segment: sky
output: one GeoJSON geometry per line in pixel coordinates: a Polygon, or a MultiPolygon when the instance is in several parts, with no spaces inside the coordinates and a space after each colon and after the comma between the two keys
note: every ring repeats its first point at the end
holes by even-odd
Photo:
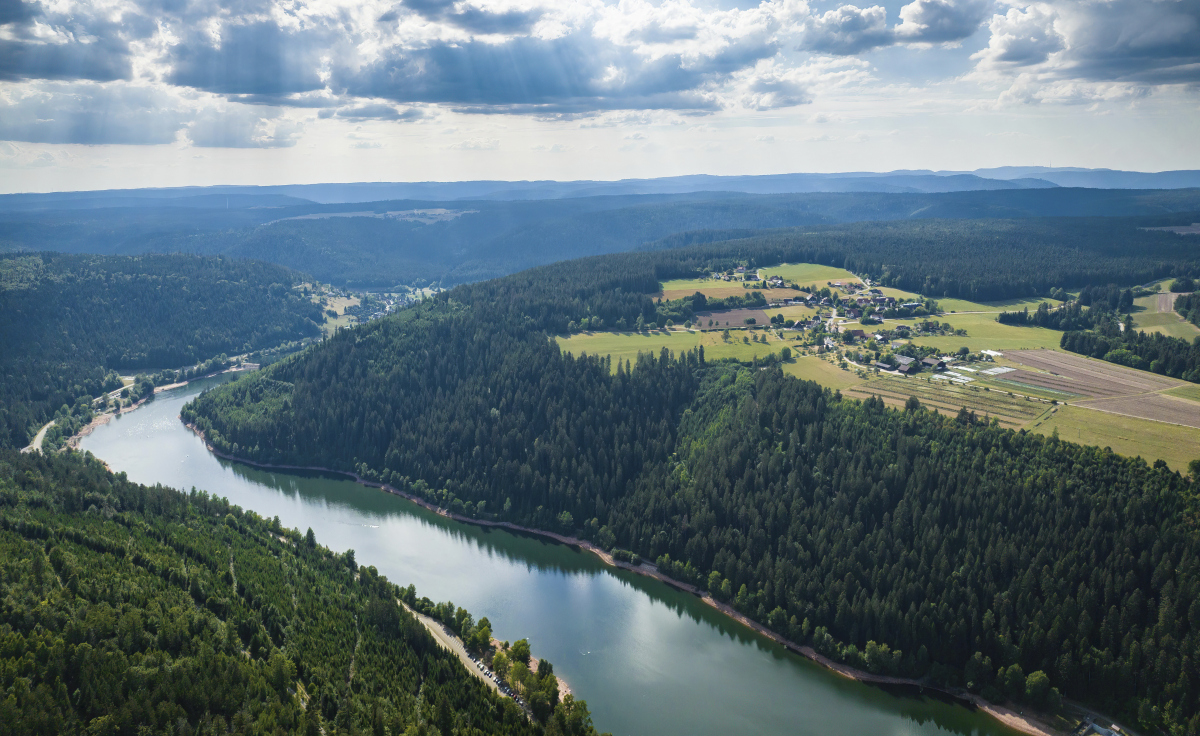
{"type": "Polygon", "coordinates": [[[827,0],[618,0],[0,0],[0,192],[194,185],[494,179],[611,179],[692,174],[754,174],[911,169],[959,170],[1008,165],[1104,167],[1145,171],[1200,168],[1200,0],[898,0],[862,6],[827,0]]]}

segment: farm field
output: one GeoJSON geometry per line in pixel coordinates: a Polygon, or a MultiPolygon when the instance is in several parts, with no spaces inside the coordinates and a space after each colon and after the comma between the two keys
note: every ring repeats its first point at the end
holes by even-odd
{"type": "MultiPolygon", "coordinates": [[[[1026,348],[1058,348],[1062,332],[1036,327],[1004,325],[996,322],[994,314],[946,314],[939,317],[928,319],[951,324],[956,329],[966,329],[967,337],[953,336],[927,337],[915,338],[916,342],[946,351],[952,351],[964,346],[974,352],[985,348],[1002,352],[1026,348]]],[[[910,324],[927,319],[920,318],[916,320],[889,320],[884,323],[885,328],[893,328],[895,324],[904,323],[910,324]]]]}
{"type": "Polygon", "coordinates": [[[1018,396],[1010,396],[1006,391],[990,390],[976,384],[961,385],[919,377],[907,378],[879,375],[846,391],[847,395],[856,398],[866,398],[873,395],[878,395],[891,405],[902,406],[909,396],[915,396],[926,407],[950,416],[956,415],[962,407],[975,411],[978,416],[995,417],[1002,425],[1012,428],[1018,428],[1037,418],[1050,408],[1049,402],[1018,396]]]}
{"type": "Polygon", "coordinates": [[[699,328],[706,330],[720,330],[744,327],[747,325],[745,319],[754,319],[757,326],[769,325],[769,318],[767,313],[760,309],[735,309],[716,312],[698,312],[695,316],[699,328]],[[707,326],[710,320],[716,323],[711,327],[707,326]]]}
{"type": "Polygon", "coordinates": [[[1140,456],[1151,462],[1161,458],[1173,469],[1186,473],[1189,462],[1200,457],[1200,430],[1133,417],[1103,412],[1076,406],[1059,406],[1055,412],[1027,429],[1040,434],[1051,435],[1056,428],[1061,439],[1082,444],[1113,448],[1114,452],[1131,457],[1140,456]]]}
{"type": "Polygon", "coordinates": [[[1012,362],[1045,372],[1021,370],[1003,375],[1005,379],[1024,382],[1094,398],[1111,398],[1164,390],[1184,385],[1184,382],[1070,353],[1046,350],[1015,351],[1004,356],[1012,362]]]}
{"type": "Polygon", "coordinates": [[[1200,403],[1184,398],[1155,393],[1151,394],[1076,402],[1076,405],[1101,411],[1142,418],[1200,429],[1200,403]]]}

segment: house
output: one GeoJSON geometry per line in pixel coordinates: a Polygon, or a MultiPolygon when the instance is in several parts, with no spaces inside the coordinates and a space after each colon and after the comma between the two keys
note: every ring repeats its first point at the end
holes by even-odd
{"type": "Polygon", "coordinates": [[[903,374],[908,375],[915,373],[919,370],[916,363],[911,363],[907,365],[901,365],[896,369],[899,373],[903,374]]]}
{"type": "Polygon", "coordinates": [[[856,319],[860,318],[862,313],[860,309],[850,309],[846,311],[849,318],[856,319]]]}
{"type": "Polygon", "coordinates": [[[910,366],[915,363],[914,359],[907,356],[899,355],[895,356],[898,363],[903,367],[910,366]]]}
{"type": "Polygon", "coordinates": [[[740,274],[744,274],[746,272],[746,268],[744,266],[740,266],[736,268],[736,273],[740,274]]]}
{"type": "Polygon", "coordinates": [[[929,356],[921,360],[921,364],[925,367],[935,370],[941,370],[945,369],[945,362],[934,356],[929,356]]]}
{"type": "Polygon", "coordinates": [[[924,305],[920,302],[906,302],[901,305],[902,308],[913,309],[918,308],[924,305]]]}
{"type": "Polygon", "coordinates": [[[865,339],[866,335],[864,331],[860,329],[855,329],[851,330],[843,330],[843,333],[856,339],[865,339]]]}
{"type": "Polygon", "coordinates": [[[893,350],[898,350],[903,347],[905,343],[898,341],[894,341],[890,343],[893,350]]]}

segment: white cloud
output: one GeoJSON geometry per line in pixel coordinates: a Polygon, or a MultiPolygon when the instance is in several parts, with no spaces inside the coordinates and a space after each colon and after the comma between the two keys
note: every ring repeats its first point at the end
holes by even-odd
{"type": "Polygon", "coordinates": [[[1024,9],[1012,8],[1004,15],[994,15],[989,23],[990,37],[988,46],[972,56],[983,69],[1021,67],[1045,63],[1051,55],[1065,48],[1065,38],[1055,26],[1057,14],[1049,4],[1035,4],[1024,9]]]}
{"type": "Polygon", "coordinates": [[[500,149],[500,143],[499,139],[491,138],[471,138],[469,139],[452,144],[449,148],[457,150],[480,151],[488,151],[500,149]]]}
{"type": "Polygon", "coordinates": [[[853,55],[881,46],[889,45],[894,42],[893,32],[887,26],[886,10],[881,6],[862,8],[852,5],[844,5],[836,9],[828,11],[821,15],[812,17],[805,34],[802,48],[815,52],[842,55],[853,55]]]}
{"type": "Polygon", "coordinates": [[[993,5],[992,0],[917,0],[900,8],[901,23],[895,27],[896,39],[902,42],[923,44],[957,43],[974,34],[979,28],[993,5]]]}

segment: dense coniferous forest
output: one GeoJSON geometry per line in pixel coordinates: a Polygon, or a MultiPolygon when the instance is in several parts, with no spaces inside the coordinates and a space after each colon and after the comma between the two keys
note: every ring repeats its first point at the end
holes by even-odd
{"type": "Polygon", "coordinates": [[[1184,294],[1176,298],[1174,308],[1185,320],[1200,327],[1200,291],[1188,294],[1184,294]]]}
{"type": "MultiPolygon", "coordinates": [[[[868,670],[912,676],[1045,708],[1063,695],[1114,708],[1148,728],[1200,732],[1200,686],[1191,669],[1200,654],[1200,553],[1193,527],[1196,479],[1102,450],[1002,429],[966,412],[950,419],[912,405],[905,412],[851,400],[763,365],[710,364],[702,353],[643,355],[633,364],[563,354],[545,335],[583,318],[630,321],[654,316],[658,278],[692,274],[720,261],[774,258],[795,244],[753,241],[669,252],[630,254],[558,264],[459,289],[363,328],[341,333],[306,353],[203,395],[183,411],[220,450],[256,460],[334,467],[393,484],[458,512],[575,534],[655,560],[664,571],[700,585],[777,631],[868,670]]],[[[1021,282],[1010,272],[998,275],[997,289],[1021,282]]]]}
{"type": "Polygon", "coordinates": [[[699,254],[736,254],[756,259],[762,266],[780,262],[810,262],[841,266],[890,286],[930,296],[986,301],[1048,295],[1054,289],[1114,283],[1129,286],[1169,276],[1200,273],[1200,256],[1192,243],[1173,234],[1143,230],[1135,218],[1031,218],[1015,220],[920,220],[896,222],[863,222],[843,225],[800,228],[726,240],[728,233],[686,233],[660,241],[655,248],[723,241],[685,251],[699,254]]]}
{"type": "MultiPolygon", "coordinates": [[[[0,451],[0,649],[0,734],[226,734],[230,733],[463,735],[496,734],[594,735],[585,704],[568,697],[531,723],[512,701],[497,695],[447,651],[396,601],[416,595],[355,562],[352,551],[339,555],[317,545],[310,529],[306,536],[201,492],[139,486],[107,471],[99,461],[74,454],[47,456],[0,451]]],[[[445,608],[460,622],[471,617],[448,604],[445,608]]]]}
{"type": "Polygon", "coordinates": [[[298,289],[305,277],[287,269],[261,262],[176,255],[124,257],[41,254],[0,256],[0,390],[0,447],[26,445],[33,433],[61,407],[121,386],[114,372],[178,367],[198,363],[223,353],[235,354],[319,334],[320,308],[298,289]]]}

